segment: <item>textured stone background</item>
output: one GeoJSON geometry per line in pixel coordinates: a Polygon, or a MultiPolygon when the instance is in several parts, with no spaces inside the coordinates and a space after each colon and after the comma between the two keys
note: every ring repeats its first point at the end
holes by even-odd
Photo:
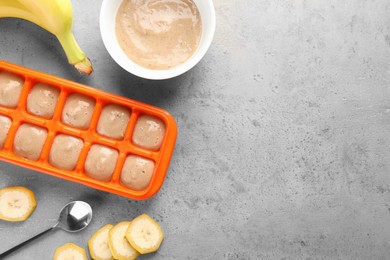
{"type": "Polygon", "coordinates": [[[108,55],[101,40],[98,22],[100,1],[74,1],[75,17],[74,31],[82,47],[93,60],[95,72],[91,77],[80,76],[68,65],[57,41],[42,29],[26,22],[10,19],[0,19],[0,58],[12,62],[90,85],[114,93],[162,107],[172,113],[178,122],[179,136],[169,172],[162,189],[155,197],[147,201],[134,201],[0,162],[1,175],[0,186],[24,185],[35,191],[39,205],[30,219],[20,224],[0,222],[1,252],[55,223],[59,211],[69,200],[84,199],[93,205],[95,216],[92,225],[80,234],[69,234],[59,231],[21,250],[8,259],[50,259],[56,247],[68,242],[74,242],[86,248],[88,239],[102,225],[133,218],[144,211],[157,219],[165,230],[166,238],[159,252],[139,259],[226,259],[233,260],[256,259],[389,259],[390,249],[390,47],[390,2],[386,0],[321,1],[317,0],[250,0],[246,1],[214,0],[218,19],[215,39],[208,53],[198,66],[183,76],[170,80],[156,82],[139,79],[123,71],[108,55]]]}

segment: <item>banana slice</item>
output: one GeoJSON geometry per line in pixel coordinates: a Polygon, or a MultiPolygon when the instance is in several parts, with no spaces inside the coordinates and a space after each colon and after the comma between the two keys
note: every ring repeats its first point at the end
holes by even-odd
{"type": "Polygon", "coordinates": [[[109,246],[112,253],[115,259],[122,260],[132,260],[136,259],[139,255],[139,253],[130,245],[125,236],[127,229],[131,222],[124,221],[117,224],[109,231],[109,246]]]}
{"type": "Polygon", "coordinates": [[[108,238],[110,229],[114,226],[110,224],[107,224],[101,228],[89,239],[88,244],[90,254],[92,259],[97,260],[114,260],[113,256],[110,250],[109,245],[108,238]]]}
{"type": "Polygon", "coordinates": [[[144,254],[154,252],[158,250],[162,242],[164,236],[161,228],[152,218],[145,214],[142,214],[133,220],[130,224],[126,232],[126,239],[128,240],[132,247],[136,249],[139,253],[144,254]]]}
{"type": "Polygon", "coordinates": [[[54,255],[53,260],[88,260],[86,253],[84,249],[72,243],[67,243],[62,246],[57,248],[54,255]]]}
{"type": "Polygon", "coordinates": [[[36,207],[36,202],[34,194],[32,191],[24,187],[18,186],[9,187],[0,189],[0,219],[13,222],[22,221],[26,220],[32,213],[36,207]]]}

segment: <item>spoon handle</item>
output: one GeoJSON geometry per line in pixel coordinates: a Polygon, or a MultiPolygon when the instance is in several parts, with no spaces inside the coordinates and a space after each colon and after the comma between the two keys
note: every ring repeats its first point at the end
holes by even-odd
{"type": "Polygon", "coordinates": [[[1,254],[0,255],[0,259],[4,259],[4,257],[5,257],[19,249],[32,241],[48,233],[53,230],[56,226],[54,226],[44,231],[29,239],[10,249],[1,254]]]}

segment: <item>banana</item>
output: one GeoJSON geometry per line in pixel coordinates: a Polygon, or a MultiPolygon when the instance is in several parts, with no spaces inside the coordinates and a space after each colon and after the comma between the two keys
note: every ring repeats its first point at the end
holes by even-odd
{"type": "Polygon", "coordinates": [[[72,5],[70,0],[0,0],[0,18],[8,17],[24,19],[36,24],[56,36],[63,48],[70,64],[74,65],[79,72],[87,74],[91,74],[93,70],[91,62],[79,46],[72,32],[73,22],[73,12],[72,5]]]}
{"type": "Polygon", "coordinates": [[[90,254],[92,259],[97,260],[114,260],[113,256],[110,250],[109,245],[108,238],[110,229],[114,226],[110,224],[107,224],[101,228],[89,239],[88,244],[90,254]]]}
{"type": "Polygon", "coordinates": [[[53,260],[88,260],[86,253],[84,249],[72,243],[67,243],[62,246],[57,248],[54,255],[53,260]]]}
{"type": "Polygon", "coordinates": [[[130,245],[125,236],[127,229],[131,222],[126,221],[116,224],[109,232],[109,246],[112,253],[115,259],[120,260],[132,260],[136,259],[139,255],[139,253],[130,245]]]}
{"type": "Polygon", "coordinates": [[[162,242],[164,236],[163,232],[161,228],[152,218],[145,214],[142,214],[133,220],[130,224],[126,232],[126,239],[128,240],[132,247],[136,249],[139,253],[144,254],[154,252],[158,250],[162,242]]]}
{"type": "Polygon", "coordinates": [[[32,191],[24,187],[18,186],[10,187],[0,189],[0,219],[13,222],[22,221],[26,220],[32,213],[36,207],[36,202],[34,194],[32,191]]]}

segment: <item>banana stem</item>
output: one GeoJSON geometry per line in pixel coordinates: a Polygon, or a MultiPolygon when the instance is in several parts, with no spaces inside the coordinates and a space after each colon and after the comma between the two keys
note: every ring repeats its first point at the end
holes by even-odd
{"type": "Polygon", "coordinates": [[[92,73],[93,70],[92,65],[90,61],[83,51],[81,49],[76,41],[72,32],[68,32],[57,35],[56,35],[65,52],[67,57],[70,64],[74,65],[77,70],[82,73],[88,74],[88,75],[92,73]]]}

